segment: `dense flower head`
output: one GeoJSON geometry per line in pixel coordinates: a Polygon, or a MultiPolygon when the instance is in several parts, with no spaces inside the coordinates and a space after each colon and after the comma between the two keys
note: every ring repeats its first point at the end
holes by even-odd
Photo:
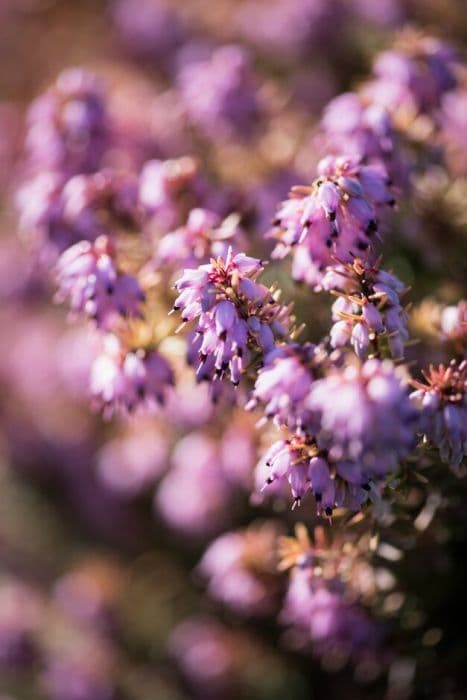
{"type": "Polygon", "coordinates": [[[259,615],[270,614],[276,607],[278,590],[276,569],[277,565],[275,552],[278,529],[273,521],[253,525],[245,530],[225,533],[211,543],[204,554],[198,567],[199,573],[209,581],[208,592],[214,598],[222,602],[235,612],[244,615],[259,615]]]}
{"type": "Polygon", "coordinates": [[[292,433],[288,438],[284,438],[273,443],[263,456],[257,467],[257,487],[267,495],[274,494],[285,496],[283,485],[288,484],[293,500],[293,508],[301,503],[304,497],[311,492],[316,500],[318,515],[331,517],[335,507],[345,508],[356,511],[367,501],[370,492],[374,487],[367,473],[363,472],[356,460],[333,460],[327,449],[320,450],[315,439],[292,433]]]}
{"type": "Polygon", "coordinates": [[[133,276],[119,271],[115,262],[115,252],[111,240],[106,236],[101,236],[93,243],[82,241],[67,249],[60,257],[57,266],[57,275],[58,287],[57,298],[62,301],[68,299],[73,314],[83,314],[94,320],[101,327],[108,328],[116,316],[134,316],[139,314],[141,305],[144,300],[144,294],[137,281],[133,276]]]}
{"type": "Polygon", "coordinates": [[[346,657],[358,661],[375,655],[381,643],[381,631],[363,607],[346,599],[345,593],[339,585],[334,586],[321,580],[315,580],[309,568],[295,570],[291,578],[280,620],[283,624],[292,626],[306,632],[306,641],[311,646],[313,654],[318,657],[334,655],[338,657],[346,657]]]}
{"type": "Polygon", "coordinates": [[[94,241],[99,235],[112,233],[116,230],[133,230],[139,226],[138,211],[136,197],[136,181],[134,177],[108,169],[103,169],[96,173],[75,175],[67,179],[56,172],[43,172],[28,180],[18,191],[16,202],[20,217],[20,228],[25,238],[37,252],[41,259],[48,262],[70,246],[82,240],[94,241]]]}
{"type": "Polygon", "coordinates": [[[327,448],[330,459],[356,461],[364,478],[377,480],[396,469],[400,460],[406,458],[414,446],[417,415],[405,391],[404,381],[390,361],[371,359],[361,364],[351,365],[339,370],[331,371],[326,377],[315,382],[310,393],[310,407],[320,413],[321,429],[317,436],[318,446],[322,449],[327,448]]]}
{"type": "Polygon", "coordinates": [[[351,262],[354,255],[371,249],[378,227],[377,213],[380,207],[394,204],[394,199],[389,187],[388,176],[382,164],[364,165],[356,157],[330,156],[319,162],[318,177],[311,186],[297,186],[292,188],[289,199],[282,203],[277,213],[271,235],[279,241],[272,256],[281,258],[295,249],[292,276],[297,280],[318,288],[323,274],[336,257],[345,262],[351,262]]]}
{"type": "Polygon", "coordinates": [[[302,344],[292,343],[285,345],[278,346],[266,355],[263,366],[258,373],[251,399],[247,406],[248,410],[254,407],[259,403],[264,406],[265,418],[272,418],[277,426],[285,425],[293,430],[309,432],[313,423],[312,416],[306,406],[306,402],[312,383],[324,361],[328,359],[323,349],[310,343],[302,344]]]}
{"type": "Polygon", "coordinates": [[[30,108],[27,118],[26,150],[33,168],[40,170],[57,170],[67,175],[79,173],[92,172],[99,168],[110,142],[110,127],[104,93],[97,77],[79,68],[72,68],[64,71],[59,75],[54,85],[41,96],[37,98],[30,108]]]}
{"type": "Polygon", "coordinates": [[[157,350],[140,348],[135,350],[125,350],[115,335],[107,335],[104,340],[104,349],[96,358],[91,369],[90,390],[95,403],[103,408],[105,416],[110,416],[116,410],[131,412],[140,405],[164,404],[168,390],[174,383],[173,371],[165,359],[157,350]]]}
{"type": "Polygon", "coordinates": [[[356,258],[352,264],[337,266],[326,273],[323,282],[323,287],[331,288],[337,296],[332,308],[333,325],[330,332],[330,343],[335,348],[341,347],[350,343],[359,358],[364,359],[370,354],[380,355],[384,346],[395,360],[403,359],[404,352],[404,342],[408,340],[407,314],[401,304],[400,298],[407,290],[396,276],[381,269],[378,261],[371,265],[356,258]]]}
{"type": "Polygon", "coordinates": [[[225,258],[231,246],[235,251],[246,248],[246,241],[244,233],[240,227],[238,215],[232,214],[222,221],[219,215],[207,209],[195,208],[190,211],[186,224],[162,236],[156,245],[156,251],[154,262],[158,265],[167,265],[172,268],[195,267],[201,262],[214,258],[220,257],[225,258]]]}
{"type": "Polygon", "coordinates": [[[454,88],[457,83],[455,71],[456,52],[449,44],[431,36],[424,36],[410,30],[400,35],[393,48],[382,52],[375,60],[373,71],[375,78],[368,85],[365,91],[374,102],[388,108],[395,117],[399,127],[408,119],[416,117],[420,113],[430,113],[438,107],[444,94],[454,88]]]}
{"type": "Polygon", "coordinates": [[[377,591],[376,577],[368,559],[369,536],[365,536],[355,541],[336,536],[330,542],[322,527],[315,527],[313,542],[309,537],[306,528],[301,524],[297,524],[294,537],[283,537],[279,539],[280,570],[291,568],[289,585],[281,617],[281,622],[305,633],[304,646],[310,647],[317,657],[335,655],[346,660],[360,661],[364,659],[384,662],[384,653],[382,644],[384,630],[370,615],[363,605],[365,598],[371,600],[377,591]]]}
{"type": "Polygon", "coordinates": [[[383,107],[364,99],[357,93],[348,92],[340,95],[330,101],[325,109],[320,125],[327,139],[326,144],[335,152],[343,152],[366,159],[381,159],[383,162],[391,158],[395,147],[395,136],[389,112],[383,107]]]}
{"type": "Polygon", "coordinates": [[[220,378],[228,373],[233,384],[239,384],[241,375],[252,361],[273,349],[277,340],[286,338],[291,321],[290,314],[291,308],[278,304],[278,293],[257,282],[256,278],[263,269],[262,261],[241,253],[233,255],[230,248],[225,259],[220,257],[195,269],[186,269],[175,285],[179,294],[174,304],[174,310],[181,310],[183,324],[198,319],[194,344],[199,355],[200,363],[197,370],[198,380],[220,378]]]}
{"type": "Polygon", "coordinates": [[[248,52],[240,45],[226,45],[214,50],[208,59],[195,59],[181,68],[178,78],[181,94],[189,116],[193,123],[212,138],[217,136],[222,138],[230,136],[234,132],[244,135],[252,132],[261,113],[256,84],[248,52]]]}
{"type": "Polygon", "coordinates": [[[467,452],[467,361],[457,362],[453,360],[447,365],[431,366],[424,375],[426,382],[412,381],[416,389],[412,394],[411,398],[421,411],[421,429],[424,434],[438,449],[442,461],[458,471],[467,452]]]}

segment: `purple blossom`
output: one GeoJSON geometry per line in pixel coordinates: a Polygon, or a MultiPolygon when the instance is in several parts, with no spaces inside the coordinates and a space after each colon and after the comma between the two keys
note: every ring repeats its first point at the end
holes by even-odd
{"type": "Polygon", "coordinates": [[[357,478],[341,475],[352,483],[356,481],[362,484],[379,480],[387,474],[396,470],[400,461],[406,457],[414,447],[417,413],[413,408],[405,390],[404,383],[391,362],[371,359],[360,365],[351,365],[342,369],[332,371],[325,377],[314,382],[310,391],[309,406],[320,414],[320,430],[317,436],[317,443],[320,449],[327,449],[331,461],[358,463],[357,478]]]}
{"type": "Polygon", "coordinates": [[[399,299],[406,291],[404,285],[392,274],[381,269],[378,262],[372,265],[357,259],[351,264],[330,268],[323,278],[322,287],[333,290],[338,296],[332,307],[332,317],[335,322],[330,332],[330,340],[332,347],[337,348],[351,344],[359,359],[364,359],[371,353],[380,354],[383,348],[387,348],[388,354],[396,360],[402,359],[404,354],[404,344],[408,338],[407,322],[408,316],[399,299]]]}
{"type": "Polygon", "coordinates": [[[243,531],[229,532],[219,537],[211,543],[202,558],[198,568],[199,573],[209,581],[208,592],[214,598],[222,602],[236,613],[242,615],[265,615],[274,612],[278,590],[276,569],[277,565],[275,552],[278,533],[276,525],[272,522],[266,522],[243,531]]]}
{"type": "Polygon", "coordinates": [[[418,381],[412,381],[417,390],[411,394],[411,399],[421,412],[421,432],[438,448],[441,460],[459,473],[464,458],[467,454],[467,360],[457,363],[453,359],[448,366],[441,365],[437,368],[431,366],[428,372],[424,373],[426,384],[418,381]]]}
{"type": "Polygon", "coordinates": [[[65,251],[60,257],[57,267],[58,293],[56,298],[61,301],[68,299],[73,314],[83,314],[94,320],[100,327],[109,328],[117,315],[132,316],[139,315],[141,305],[145,297],[136,279],[130,275],[118,271],[114,259],[114,253],[110,238],[101,235],[95,242],[81,241],[65,251]]]}
{"type": "Polygon", "coordinates": [[[188,156],[172,160],[149,160],[143,167],[139,177],[138,200],[143,211],[150,222],[159,231],[165,232],[183,223],[189,211],[195,204],[201,193],[200,183],[196,161],[188,156]]]}
{"type": "Polygon", "coordinates": [[[116,410],[133,411],[137,406],[147,404],[164,404],[168,390],[173,385],[174,381],[172,369],[165,359],[155,350],[145,350],[141,348],[133,351],[124,351],[116,336],[108,335],[104,341],[104,350],[95,360],[91,369],[90,391],[97,405],[104,409],[104,414],[109,416],[116,410]]]}
{"type": "Polygon", "coordinates": [[[161,481],[155,496],[155,504],[156,512],[169,527],[192,538],[203,538],[217,532],[226,522],[232,495],[232,485],[223,473],[218,446],[214,440],[200,431],[189,434],[178,441],[171,458],[172,467],[161,481]]]}
{"type": "Polygon", "coordinates": [[[264,405],[265,416],[272,419],[277,426],[286,425],[293,430],[303,429],[308,432],[313,419],[306,407],[306,402],[314,376],[314,370],[323,362],[323,350],[309,343],[302,345],[294,344],[279,346],[266,355],[263,368],[259,372],[251,398],[246,409],[251,409],[259,403],[264,405]]]}
{"type": "Polygon", "coordinates": [[[57,173],[47,172],[39,174],[24,184],[19,190],[17,196],[17,205],[20,215],[20,230],[45,263],[69,247],[82,240],[94,241],[98,236],[112,233],[116,230],[133,230],[139,226],[136,192],[136,181],[132,176],[122,174],[112,170],[102,170],[97,173],[86,175],[78,175],[65,179],[57,173]]]}
{"type": "Polygon", "coordinates": [[[375,60],[373,71],[375,78],[369,83],[364,91],[373,102],[387,108],[394,115],[399,127],[408,117],[415,118],[420,112],[429,114],[438,107],[444,94],[455,87],[457,83],[455,72],[456,53],[450,45],[434,37],[421,35],[409,30],[401,33],[393,49],[382,52],[375,60]]]}
{"type": "Polygon", "coordinates": [[[37,170],[56,170],[66,175],[96,171],[101,166],[110,141],[110,128],[104,94],[99,80],[92,74],[78,68],[64,70],[59,76],[54,85],[34,101],[27,114],[26,150],[32,167],[37,170]]]}
{"type": "Polygon", "coordinates": [[[226,138],[235,133],[242,136],[251,133],[257,123],[261,113],[256,84],[248,52],[240,45],[225,45],[213,51],[212,55],[206,59],[195,59],[182,67],[178,77],[179,88],[189,116],[193,123],[210,138],[226,138]]]}
{"type": "Polygon", "coordinates": [[[186,269],[176,284],[179,295],[174,304],[174,310],[181,310],[183,324],[198,319],[195,339],[193,343],[200,360],[197,370],[198,380],[220,378],[228,373],[233,384],[237,385],[246,367],[258,357],[272,350],[276,341],[286,336],[290,322],[290,308],[282,306],[276,300],[278,295],[256,281],[256,277],[263,268],[261,261],[241,253],[234,256],[230,248],[225,260],[220,257],[195,269],[186,269]]]}
{"type": "Polygon", "coordinates": [[[157,266],[184,267],[194,267],[211,258],[226,257],[230,246],[236,251],[246,247],[246,241],[245,234],[239,226],[239,217],[233,213],[223,221],[217,214],[205,209],[197,208],[190,211],[186,224],[172,232],[166,234],[158,241],[154,261],[157,266]]]}
{"type": "Polygon", "coordinates": [[[293,278],[318,288],[323,274],[336,258],[345,262],[351,262],[354,255],[370,249],[378,227],[377,212],[380,207],[394,204],[393,196],[388,187],[388,177],[382,165],[362,165],[357,158],[341,156],[337,157],[329,156],[321,161],[318,166],[319,176],[311,186],[298,186],[293,188],[289,197],[278,210],[271,235],[278,240],[273,256],[280,259],[294,250],[293,278]]]}
{"type": "Polygon", "coordinates": [[[334,655],[338,657],[350,658],[355,662],[377,656],[381,646],[381,630],[361,605],[345,598],[345,592],[339,582],[330,582],[314,577],[309,567],[298,568],[293,571],[281,616],[282,623],[293,627],[305,633],[305,643],[311,645],[312,653],[318,657],[334,655]]]}

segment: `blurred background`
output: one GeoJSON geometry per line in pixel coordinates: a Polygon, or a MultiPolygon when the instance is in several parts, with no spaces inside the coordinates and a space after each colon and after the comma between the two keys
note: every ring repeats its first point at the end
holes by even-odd
{"type": "MultiPolygon", "coordinates": [[[[256,251],[268,246],[260,238],[292,183],[305,181],[316,164],[315,127],[328,100],[352,88],[369,75],[374,54],[391,44],[400,29],[410,26],[450,41],[463,53],[467,36],[467,4],[462,0],[143,0],[0,0],[0,700],[180,700],[194,698],[259,700],[329,698],[432,698],[450,700],[465,699],[467,650],[464,615],[467,496],[465,484],[443,474],[444,492],[433,491],[428,501],[421,485],[411,486],[407,522],[424,512],[417,538],[404,523],[382,569],[402,583],[396,590],[390,586],[380,608],[396,653],[387,674],[331,656],[318,660],[275,621],[287,579],[276,572],[275,538],[301,519],[314,526],[312,513],[290,514],[287,501],[268,504],[250,500],[259,441],[255,415],[231,407],[214,408],[203,387],[197,392],[187,371],[166,410],[158,414],[105,420],[90,407],[86,387],[93,350],[84,325],[68,323],[66,311],[53,303],[53,255],[45,254],[41,236],[24,235],[24,219],[40,221],[36,195],[26,190],[18,212],[18,194],[31,166],[25,157],[25,136],[31,133],[31,102],[50,87],[65,68],[80,67],[98,76],[105,90],[105,103],[119,137],[107,160],[122,169],[139,170],[146,160],[196,156],[219,201],[218,210],[238,210],[256,251]],[[250,527],[249,552],[256,578],[254,602],[243,592],[247,584],[233,578],[226,606],[210,591],[198,563],[213,538],[250,527]],[[232,118],[218,106],[224,80],[238,80],[243,98],[251,88],[256,103],[243,102],[232,118]],[[227,53],[216,65],[208,60],[221,45],[240,47],[246,54],[227,53]],[[242,60],[248,55],[247,78],[229,77],[232,64],[242,60]],[[250,135],[249,109],[259,110],[250,135]]],[[[445,107],[465,145],[453,148],[450,174],[434,168],[419,185],[417,222],[400,221],[387,253],[389,263],[413,288],[415,334],[423,337],[426,358],[442,360],[444,351],[428,330],[437,305],[453,303],[465,292],[467,107],[465,102],[445,107]]],[[[294,288],[285,270],[275,270],[287,298],[295,295],[299,312],[310,319],[309,294],[294,288]]],[[[316,340],[327,330],[328,304],[314,300],[310,338],[316,340]]]]}

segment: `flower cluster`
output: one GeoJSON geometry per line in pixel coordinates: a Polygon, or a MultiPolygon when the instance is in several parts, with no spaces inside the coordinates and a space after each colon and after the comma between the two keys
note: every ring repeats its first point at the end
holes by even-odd
{"type": "Polygon", "coordinates": [[[294,186],[288,199],[278,209],[271,235],[278,240],[273,256],[282,258],[294,249],[294,257],[292,273],[293,278],[315,287],[319,287],[323,275],[336,257],[344,262],[351,262],[354,256],[372,248],[378,229],[378,210],[384,206],[393,206],[395,202],[389,186],[387,173],[381,164],[365,165],[358,158],[341,156],[337,157],[328,156],[318,164],[318,177],[311,186],[294,186]]]}
{"type": "Polygon", "coordinates": [[[274,347],[276,341],[286,338],[291,324],[290,307],[278,304],[278,293],[257,282],[257,276],[264,269],[261,261],[241,253],[234,256],[230,248],[224,261],[221,257],[195,269],[186,269],[175,285],[179,294],[174,304],[174,310],[180,310],[184,325],[197,318],[196,336],[193,342],[200,360],[197,370],[198,380],[218,378],[228,375],[234,384],[238,384],[243,372],[274,347]]]}
{"type": "Polygon", "coordinates": [[[135,351],[125,351],[114,334],[104,338],[104,347],[102,353],[97,356],[92,366],[90,382],[90,391],[97,405],[101,406],[104,410],[105,415],[111,416],[114,411],[124,409],[131,412],[140,404],[146,402],[150,405],[155,403],[164,404],[168,388],[173,385],[174,381],[172,369],[163,356],[155,350],[146,350],[139,348],[135,351]]]}
{"type": "Polygon", "coordinates": [[[333,348],[340,348],[350,343],[359,359],[365,359],[369,352],[380,357],[382,350],[381,344],[385,341],[390,354],[396,360],[401,360],[404,355],[404,342],[408,340],[407,314],[401,304],[400,298],[406,290],[402,282],[394,275],[381,269],[378,263],[371,265],[356,258],[352,264],[338,266],[327,273],[323,281],[323,286],[330,289],[338,296],[332,307],[332,317],[335,322],[330,331],[330,341],[333,348]]]}
{"type": "Polygon", "coordinates": [[[145,296],[136,279],[132,276],[121,272],[116,268],[111,241],[105,236],[101,236],[93,243],[82,241],[67,249],[60,257],[57,268],[58,286],[57,296],[59,300],[68,299],[73,313],[84,314],[95,321],[101,327],[105,328],[110,326],[116,315],[127,316],[137,316],[145,296]]]}
{"type": "Polygon", "coordinates": [[[441,460],[449,465],[455,470],[459,471],[463,459],[467,454],[467,360],[457,363],[453,360],[448,366],[442,365],[438,367],[431,366],[428,372],[424,373],[426,383],[416,381],[412,382],[417,390],[410,395],[415,404],[421,406],[421,429],[425,436],[438,448],[441,460]]]}
{"type": "Polygon", "coordinates": [[[417,413],[406,394],[403,382],[390,362],[371,359],[361,365],[357,364],[329,371],[327,375],[312,382],[304,404],[312,416],[312,429],[308,434],[292,436],[274,443],[263,457],[270,469],[265,486],[284,479],[289,482],[294,502],[299,504],[306,493],[312,490],[318,505],[318,511],[330,516],[335,507],[346,507],[356,510],[367,500],[369,494],[387,475],[396,471],[399,464],[414,448],[417,413]]]}

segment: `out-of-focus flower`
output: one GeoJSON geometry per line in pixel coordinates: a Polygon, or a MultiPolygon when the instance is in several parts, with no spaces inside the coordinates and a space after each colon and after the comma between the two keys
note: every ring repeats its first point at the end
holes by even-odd
{"type": "Polygon", "coordinates": [[[158,160],[152,160],[147,162],[140,173],[138,199],[143,210],[158,230],[165,233],[184,222],[189,211],[198,204],[196,195],[199,191],[199,180],[196,161],[188,156],[177,159],[164,161],[158,160]]]}
{"type": "Polygon", "coordinates": [[[376,622],[361,603],[366,597],[371,599],[369,585],[374,576],[365,558],[368,554],[368,542],[364,537],[362,543],[343,543],[338,536],[336,543],[328,544],[322,528],[315,528],[315,542],[311,542],[303,525],[299,524],[296,528],[296,538],[282,538],[279,551],[283,558],[280,568],[284,570],[292,566],[288,590],[280,619],[282,623],[302,634],[301,645],[310,649],[314,655],[330,663],[335,659],[341,666],[351,659],[355,663],[371,660],[375,665],[384,663],[384,630],[381,624],[376,622]],[[367,577],[369,582],[362,589],[361,584],[367,577]]]}
{"type": "Polygon", "coordinates": [[[343,18],[343,8],[337,8],[334,0],[273,0],[269,3],[262,0],[248,0],[236,9],[235,24],[246,39],[254,44],[276,61],[289,61],[304,58],[315,53],[325,44],[328,50],[330,46],[328,42],[343,18]]]}
{"type": "Polygon", "coordinates": [[[278,240],[273,256],[280,259],[294,250],[292,275],[296,280],[305,282],[314,287],[319,287],[324,272],[337,258],[343,262],[352,262],[353,256],[370,249],[378,228],[377,211],[381,206],[394,205],[394,198],[388,187],[388,177],[382,165],[362,165],[357,158],[328,156],[318,164],[318,177],[311,186],[293,186],[289,199],[282,203],[277,213],[271,235],[278,240]]]}
{"type": "Polygon", "coordinates": [[[229,532],[221,536],[209,545],[197,569],[208,581],[208,592],[214,598],[222,602],[236,613],[243,615],[264,615],[273,612],[277,604],[278,585],[276,553],[276,542],[278,534],[277,525],[272,521],[254,525],[243,531],[229,532]]]}
{"type": "Polygon", "coordinates": [[[425,36],[408,30],[401,33],[392,48],[381,53],[375,60],[373,70],[375,78],[364,88],[363,93],[376,104],[386,107],[394,117],[398,127],[410,126],[411,121],[420,113],[426,113],[433,116],[433,110],[438,108],[444,94],[455,87],[457,83],[455,72],[456,53],[450,44],[431,36],[425,36]]]}
{"type": "Polygon", "coordinates": [[[178,77],[181,94],[191,121],[211,138],[226,138],[234,133],[243,137],[251,133],[258,122],[261,112],[257,91],[257,85],[254,77],[248,52],[239,45],[227,45],[216,49],[208,59],[195,60],[183,66],[178,77]]]}
{"type": "Polygon", "coordinates": [[[233,213],[223,221],[217,214],[208,210],[197,208],[191,211],[185,225],[165,235],[158,241],[154,261],[157,266],[169,266],[175,269],[186,267],[194,267],[210,258],[226,257],[230,246],[236,251],[247,248],[245,235],[239,225],[239,216],[233,213]]]}
{"type": "Polygon", "coordinates": [[[81,241],[62,253],[57,266],[57,276],[58,284],[57,301],[69,300],[71,312],[77,315],[83,314],[94,320],[101,328],[109,328],[117,316],[135,316],[140,314],[140,308],[145,296],[136,279],[132,276],[118,271],[114,261],[115,253],[111,238],[101,235],[95,242],[81,241]]]}
{"type": "Polygon", "coordinates": [[[97,466],[99,477],[107,487],[127,497],[133,496],[157,480],[165,470],[167,454],[167,445],[162,430],[151,422],[140,420],[129,425],[125,433],[114,438],[105,444],[99,451],[97,466]]]}
{"type": "Polygon", "coordinates": [[[132,55],[143,59],[167,62],[173,53],[184,40],[186,31],[180,16],[170,5],[162,0],[117,0],[112,7],[112,17],[122,42],[132,55]]]}
{"type": "Polygon", "coordinates": [[[41,96],[37,98],[30,108],[27,118],[26,149],[32,168],[36,170],[56,170],[66,175],[95,171],[102,165],[105,153],[110,144],[110,125],[105,98],[102,87],[97,77],[79,68],[72,68],[64,71],[59,75],[54,85],[41,96]]]}
{"type": "Polygon", "coordinates": [[[431,366],[428,372],[423,372],[427,384],[417,381],[413,381],[416,391],[412,393],[411,398],[421,411],[421,431],[439,449],[441,460],[459,472],[463,459],[467,454],[467,360],[458,363],[454,360],[447,365],[431,366]]]}
{"type": "Polygon", "coordinates": [[[36,656],[38,639],[36,638],[42,615],[41,602],[37,592],[32,588],[22,582],[3,580],[0,584],[0,667],[9,670],[30,664],[36,656]]]}
{"type": "Polygon", "coordinates": [[[201,538],[214,533],[228,520],[228,507],[231,500],[232,487],[222,470],[220,454],[216,442],[202,432],[195,432],[181,439],[177,444],[171,458],[172,466],[161,482],[156,492],[155,503],[157,513],[170,527],[190,537],[201,538]]]}
{"type": "Polygon", "coordinates": [[[138,218],[137,199],[137,183],[133,176],[110,170],[102,170],[97,173],[86,175],[76,175],[66,180],[59,173],[47,172],[41,173],[25,183],[19,190],[17,196],[17,206],[20,216],[20,230],[26,240],[44,264],[70,246],[82,240],[94,241],[100,235],[112,234],[119,231],[133,231],[141,225],[138,218]]]}
{"type": "Polygon", "coordinates": [[[173,386],[174,381],[172,369],[168,363],[157,350],[140,348],[133,351],[126,351],[115,335],[107,335],[104,340],[104,348],[101,354],[96,357],[91,369],[90,392],[97,405],[103,408],[105,415],[109,416],[116,410],[132,411],[140,405],[146,405],[164,404],[169,387],[173,386]]]}

